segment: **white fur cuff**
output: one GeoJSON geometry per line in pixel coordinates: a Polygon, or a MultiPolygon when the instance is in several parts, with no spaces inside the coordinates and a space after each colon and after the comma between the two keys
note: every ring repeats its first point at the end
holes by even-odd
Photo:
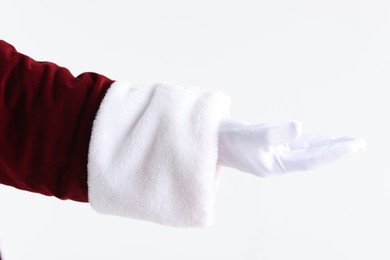
{"type": "Polygon", "coordinates": [[[93,125],[88,158],[88,173],[89,201],[92,207],[98,212],[146,220],[166,225],[188,227],[204,227],[212,225],[215,220],[215,199],[218,182],[219,167],[217,163],[218,151],[218,126],[221,119],[229,116],[230,98],[220,90],[206,90],[194,87],[183,87],[167,83],[139,86],[135,86],[129,83],[117,81],[108,90],[101,104],[93,125]]]}

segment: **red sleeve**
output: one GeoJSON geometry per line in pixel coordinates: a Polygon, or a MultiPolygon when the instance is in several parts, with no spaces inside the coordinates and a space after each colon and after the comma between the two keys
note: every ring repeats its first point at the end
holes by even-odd
{"type": "Polygon", "coordinates": [[[20,189],[57,197],[61,199],[69,199],[88,203],[87,169],[88,148],[91,134],[92,124],[101,102],[106,92],[114,81],[96,73],[84,73],[75,77],[65,68],[49,62],[38,62],[25,55],[18,53],[12,45],[0,40],[0,183],[20,189]]]}

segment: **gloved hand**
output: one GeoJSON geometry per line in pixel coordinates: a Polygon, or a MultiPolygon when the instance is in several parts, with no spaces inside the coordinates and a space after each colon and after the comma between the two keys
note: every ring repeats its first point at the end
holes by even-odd
{"type": "Polygon", "coordinates": [[[278,175],[289,172],[310,170],[332,162],[359,151],[365,148],[366,143],[363,139],[350,137],[332,138],[326,136],[316,135],[301,134],[301,124],[295,121],[267,124],[251,124],[247,122],[235,120],[231,118],[226,118],[220,122],[218,134],[219,137],[218,142],[218,164],[223,166],[235,168],[241,171],[264,177],[267,176],[278,175]]]}

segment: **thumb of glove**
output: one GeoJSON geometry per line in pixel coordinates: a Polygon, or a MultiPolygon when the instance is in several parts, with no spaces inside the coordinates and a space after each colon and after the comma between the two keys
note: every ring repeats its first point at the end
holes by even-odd
{"type": "Polygon", "coordinates": [[[292,121],[279,123],[265,124],[252,124],[242,121],[238,121],[231,118],[227,118],[221,121],[219,129],[219,140],[218,163],[223,166],[235,168],[239,170],[257,175],[266,175],[273,172],[280,171],[277,161],[272,152],[272,147],[295,140],[301,133],[301,124],[296,121],[292,121]]]}

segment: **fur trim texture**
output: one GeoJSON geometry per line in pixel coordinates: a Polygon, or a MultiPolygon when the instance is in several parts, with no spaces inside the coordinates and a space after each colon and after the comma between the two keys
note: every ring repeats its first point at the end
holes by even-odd
{"type": "Polygon", "coordinates": [[[100,106],[93,125],[88,157],[88,171],[89,203],[97,212],[150,221],[165,225],[184,227],[209,227],[215,222],[215,201],[220,169],[217,164],[218,150],[218,128],[221,118],[229,117],[230,97],[218,90],[206,90],[195,87],[183,87],[168,83],[163,83],[137,86],[127,82],[117,81],[108,90],[100,106]]]}

